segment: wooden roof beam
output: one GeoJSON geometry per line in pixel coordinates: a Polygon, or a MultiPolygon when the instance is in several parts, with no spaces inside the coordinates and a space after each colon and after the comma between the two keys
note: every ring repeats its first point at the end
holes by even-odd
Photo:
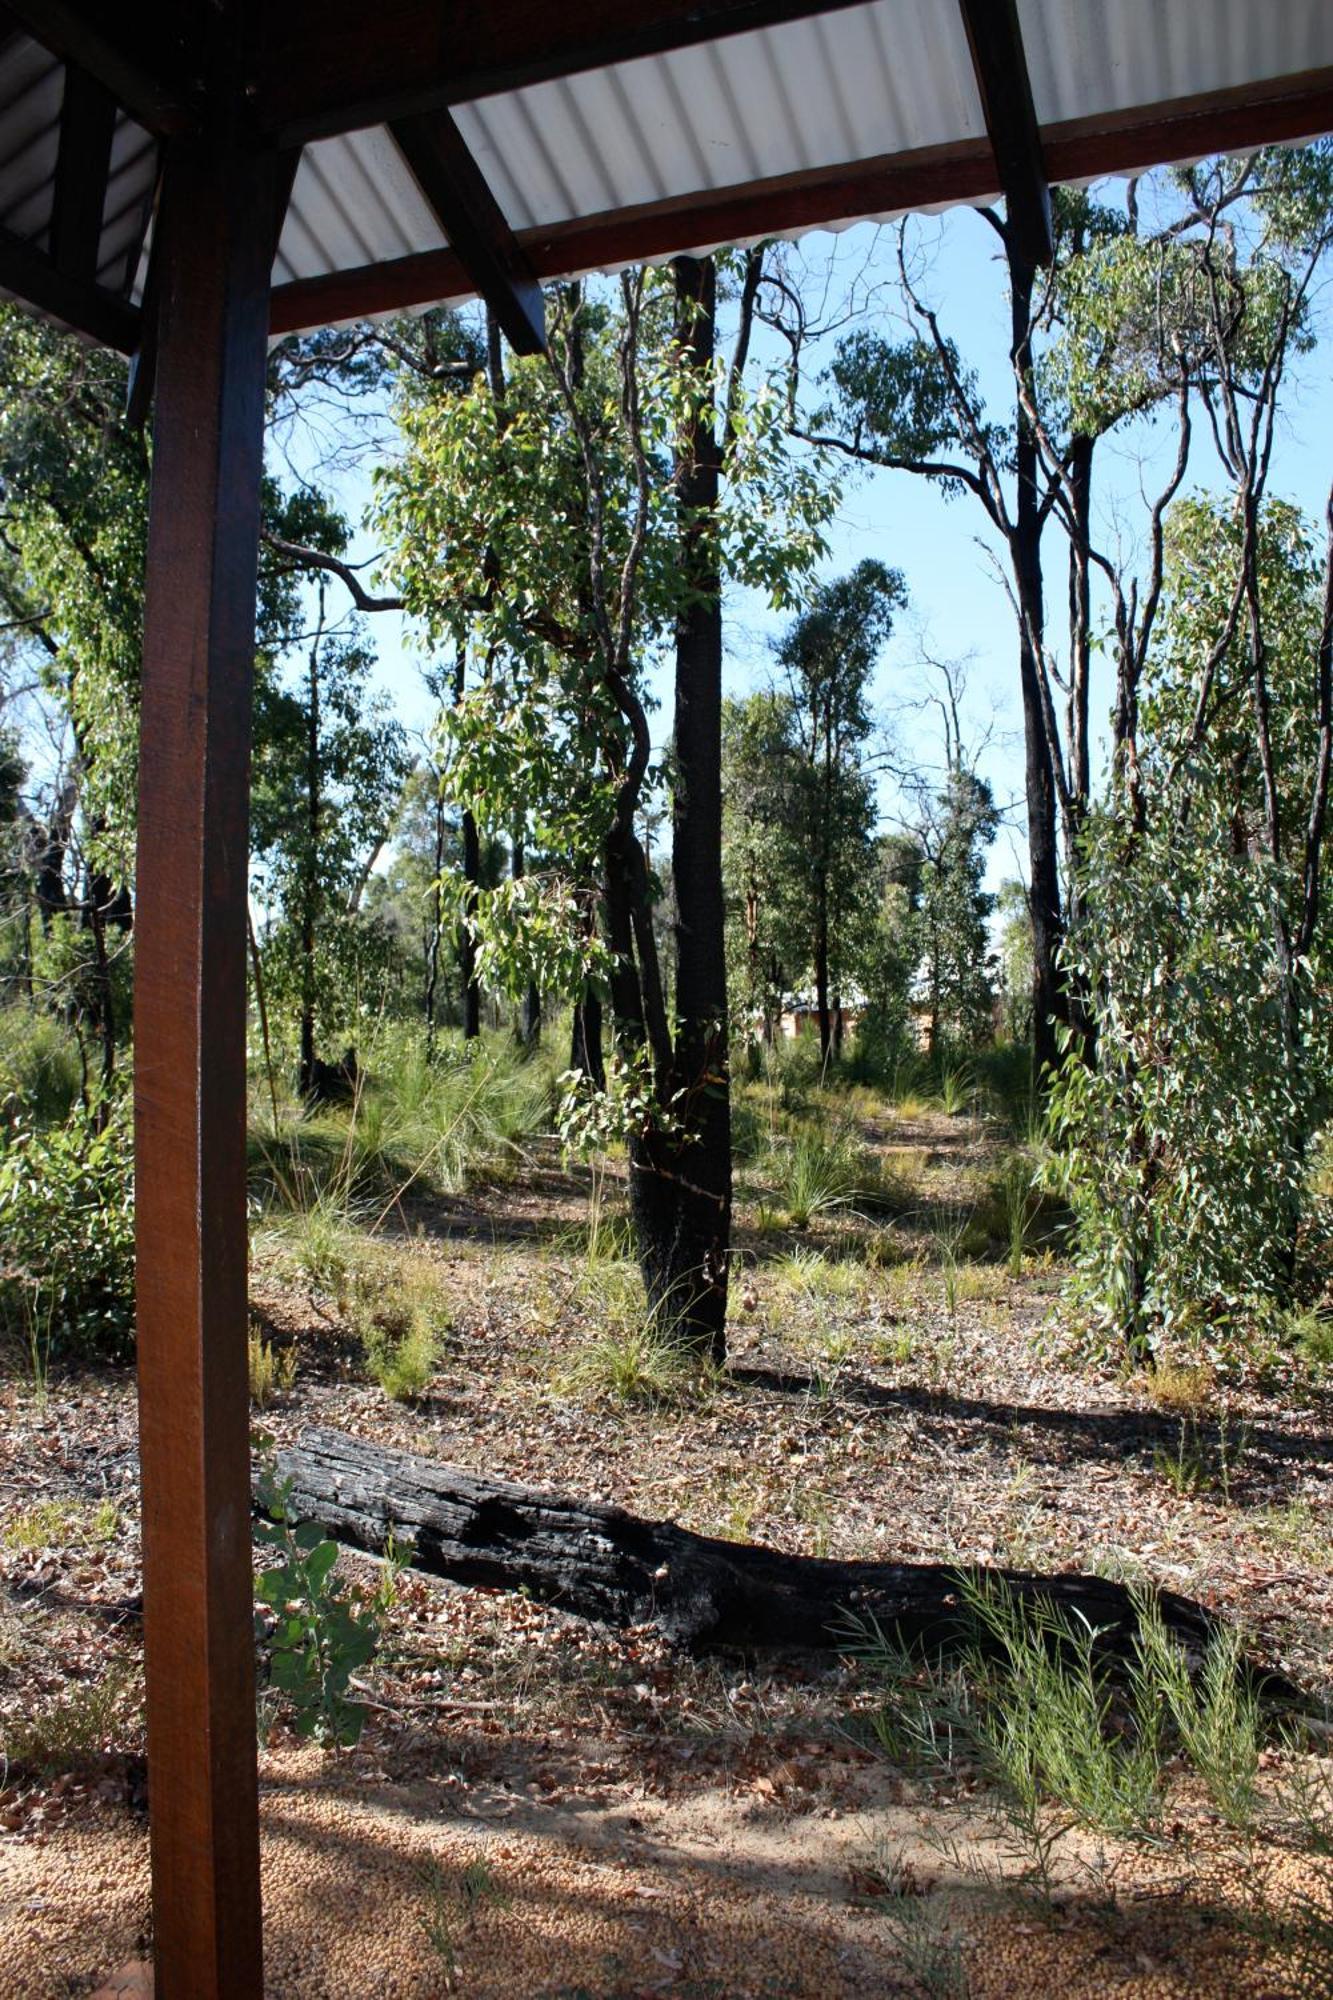
{"type": "Polygon", "coordinates": [[[102,84],[75,64],[66,63],[50,233],[51,258],[59,270],[74,279],[95,283],[116,116],[115,101],[102,84]]]}
{"type": "Polygon", "coordinates": [[[191,59],[191,45],[202,15],[198,8],[165,0],[140,0],[114,7],[91,0],[6,0],[5,15],[64,62],[77,66],[99,82],[121,107],[149,130],[160,134],[180,131],[191,123],[198,95],[197,63],[191,59]]]}
{"type": "Polygon", "coordinates": [[[251,95],[260,125],[283,143],[322,137],[433,110],[566,75],[845,8],[858,0],[632,0],[567,0],[540,8],[528,0],[439,0],[375,0],[285,0],[263,14],[251,95]]]}
{"type": "Polygon", "coordinates": [[[1006,205],[1008,229],[1015,248],[1033,266],[1049,265],[1054,253],[1049,188],[1015,0],[960,0],[980,98],[1006,205]]]}
{"type": "Polygon", "coordinates": [[[69,275],[29,242],[0,228],[0,290],[46,317],[92,340],[126,354],[133,353],[139,344],[140,313],[124,300],[87,279],[69,275]]]}
{"type": "MultiPolygon", "coordinates": [[[[804,170],[739,187],[711,190],[521,232],[516,241],[529,267],[541,282],[603,267],[654,260],[691,247],[758,239],[769,234],[900,209],[986,199],[997,191],[990,145],[978,140],[885,156],[851,165],[804,170]]],[[[450,247],[277,286],[271,300],[271,331],[276,334],[470,295],[476,288],[459,253],[450,247]]]]}
{"type": "Polygon", "coordinates": [[[530,354],[543,352],[546,337],[542,294],[537,277],[448,111],[396,121],[390,130],[460,262],[516,352],[530,354]]]}

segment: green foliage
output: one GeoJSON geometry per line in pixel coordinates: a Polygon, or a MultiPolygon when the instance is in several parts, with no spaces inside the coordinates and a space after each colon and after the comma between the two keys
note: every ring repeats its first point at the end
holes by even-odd
{"type": "Polygon", "coordinates": [[[1206,501],[1188,501],[1172,517],[1161,642],[1144,680],[1139,813],[1111,809],[1092,815],[1081,851],[1085,919],[1069,939],[1065,971],[1091,996],[1097,1029],[1097,1067],[1087,1067],[1074,1046],[1051,1091],[1052,1128],[1061,1148],[1049,1171],[1073,1209],[1078,1258],[1089,1298],[1102,1323],[1132,1340],[1212,1341],[1219,1355],[1246,1326],[1297,1296],[1306,1241],[1326,1227],[1309,1167],[1311,1147],[1330,1100],[1333,1017],[1322,973],[1329,919],[1321,918],[1308,959],[1292,959],[1288,940],[1297,933],[1303,894],[1303,831],[1315,752],[1315,693],[1323,583],[1308,527],[1292,509],[1270,502],[1261,518],[1256,553],[1279,818],[1290,844],[1274,852],[1252,731],[1251,664],[1242,634],[1229,632],[1228,613],[1241,552],[1237,520],[1206,501]],[[1211,722],[1201,738],[1194,724],[1202,687],[1210,686],[1211,722]]]}
{"type": "Polygon", "coordinates": [[[502,386],[480,370],[467,381],[429,382],[405,370],[394,410],[407,448],[377,474],[376,521],[388,544],[387,567],[429,649],[466,655],[461,691],[440,713],[441,757],[449,800],[472,811],[481,828],[523,826],[528,864],[523,880],[484,888],[467,913],[488,982],[516,996],[533,983],[547,996],[569,998],[612,971],[597,919],[603,848],[624,805],[624,787],[649,781],[642,674],[653,649],[668,638],[693,586],[681,552],[686,528],[706,535],[719,570],[785,607],[795,601],[824,548],[822,533],[835,501],[830,483],[792,449],[777,385],[739,386],[731,401],[721,500],[715,520],[686,521],[670,465],[683,418],[726,389],[721,369],[700,374],[685,364],[676,340],[671,280],[656,273],[633,273],[614,289],[569,287],[551,300],[551,358],[510,358],[502,386]]]}
{"type": "Polygon", "coordinates": [[[824,380],[834,392],[833,406],[816,419],[817,427],[837,426],[871,462],[893,468],[927,467],[948,497],[963,492],[965,481],[950,461],[972,459],[979,446],[998,459],[1007,455],[1008,435],[1002,427],[968,419],[964,412],[977,409],[977,376],[962,363],[954,343],[945,339],[942,354],[933,343],[918,335],[896,343],[862,330],[842,339],[824,380]]]}
{"type": "Polygon", "coordinates": [[[0,1756],[0,1763],[7,1762],[11,1776],[22,1770],[46,1778],[61,1772],[76,1770],[123,1743],[125,1737],[141,1727],[142,1700],[130,1669],[122,1662],[103,1662],[95,1680],[73,1684],[58,1696],[35,1703],[31,1713],[8,1725],[0,1756]]]}
{"type": "Polygon", "coordinates": [[[772,1196],[784,1206],[791,1226],[804,1229],[815,1218],[844,1210],[873,1199],[879,1177],[874,1162],[867,1159],[864,1149],[849,1137],[836,1133],[829,1135],[818,1129],[800,1131],[792,1141],[773,1150],[762,1163],[772,1196]]]}
{"type": "Polygon", "coordinates": [[[384,1393],[395,1401],[410,1403],[419,1399],[427,1389],[438,1364],[438,1338],[433,1326],[424,1314],[414,1311],[407,1326],[396,1334],[371,1320],[365,1335],[366,1357],[371,1374],[384,1393]]]}
{"type": "Polygon", "coordinates": [[[270,1466],[261,1470],[259,1501],[266,1518],[256,1522],[256,1538],[275,1551],[277,1561],[256,1578],[256,1596],[264,1610],[256,1612],[256,1640],[267,1660],[267,1690],[287,1705],[298,1733],[328,1744],[352,1745],[360,1738],[366,1707],[347,1693],[351,1677],[372,1659],[380,1639],[380,1624],[373,1601],[341,1584],[334,1573],[339,1549],[315,1524],[295,1521],[290,1510],[291,1481],[277,1482],[270,1466]]]}
{"type": "Polygon", "coordinates": [[[81,1096],[82,1074],[77,1044],[72,1033],[51,1014],[20,1000],[0,1010],[0,1105],[20,1104],[31,1123],[39,1127],[63,1123],[81,1096]]]}
{"type": "Polygon", "coordinates": [[[975,1765],[996,1790],[1036,1884],[1049,1899],[1057,1843],[1072,1826],[1139,1839],[1157,1835],[1171,1758],[1180,1755],[1200,1777],[1217,1807],[1235,1826],[1253,1823],[1262,1732],[1260,1711],[1237,1633],[1218,1632],[1194,1672],[1153,1599],[1139,1598],[1136,1634],[1129,1658],[1117,1670],[1100,1647],[1098,1632],[1039,1597],[1021,1597],[1000,1579],[960,1574],[959,1589],[967,1631],[952,1661],[915,1658],[866,1620],[849,1619],[852,1648],[887,1686],[888,1699],[876,1726],[887,1753],[932,1766],[975,1765]]]}
{"type": "Polygon", "coordinates": [[[0,1234],[4,1262],[0,1274],[0,1312],[27,1344],[37,1376],[44,1376],[46,1357],[63,1352],[120,1360],[132,1352],[134,1332],[134,1236],[132,1167],[127,1103],[118,1100],[103,1117],[76,1104],[62,1123],[41,1129],[22,1108],[0,1120],[0,1234]]]}

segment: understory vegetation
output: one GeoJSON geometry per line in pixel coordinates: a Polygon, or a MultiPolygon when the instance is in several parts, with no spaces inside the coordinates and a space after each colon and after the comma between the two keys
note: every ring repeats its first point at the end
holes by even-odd
{"type": "MultiPolygon", "coordinates": [[[[1056,259],[1040,279],[992,214],[1009,374],[953,336],[915,223],[834,308],[840,275],[769,244],[552,290],[549,355],[513,358],[480,308],[276,344],[257,618],[246,938],[248,1322],[218,1366],[246,1361],[257,1466],[257,1722],[275,1847],[332,1800],[349,1815],[309,1853],[391,1847],[404,1864],[392,1918],[430,1960],[422,1991],[464,1990],[485,1951],[514,1954],[575,1906],[601,1954],[555,1962],[564,1993],[993,1994],[1108,1991],[1332,1994],[1333,1036],[1326,825],[1333,760],[1333,530],[1282,452],[1317,357],[1333,227],[1333,149],[1325,142],[1055,195],[1056,259]],[[836,1639],[788,1657],[688,1656],[649,1627],[584,1625],[499,1564],[444,1582],[395,1542],[361,1557],[294,1512],[269,1460],[313,1426],[795,1557],[929,1568],[953,1638],[927,1653],[847,1606],[836,1639]],[[999,740],[977,662],[937,657],[905,562],[848,557],[847,505],[912,484],[976,516],[999,571],[1022,752],[999,740]],[[1056,1611],[1052,1576],[1126,1588],[1132,1632],[1056,1611]],[[383,616],[402,618],[419,730],[393,713],[376,657],[383,616]],[[561,1871],[589,1828],[611,1863],[576,1895],[561,1871]],[[756,1963],[734,1971],[723,1921],[760,1909],[756,1963]],[[761,606],[766,651],[743,672],[734,605],[761,606]],[[342,513],[349,460],[372,496],[364,523],[342,513]],[[1187,1650],[1168,1612],[1181,1597],[1208,1636],[1187,1650]]],[[[0,308],[0,1390],[14,1447],[0,1473],[0,1822],[36,1869],[45,1839],[125,1842],[103,1879],[142,1876],[143,1698],[135,1410],[134,1101],[178,1085],[135,1040],[135,859],[146,444],[123,420],[124,367],[0,308]]],[[[92,1976],[66,1938],[58,1991],[92,1976]]],[[[371,1948],[353,1897],[334,1930],[371,1948]]]]}

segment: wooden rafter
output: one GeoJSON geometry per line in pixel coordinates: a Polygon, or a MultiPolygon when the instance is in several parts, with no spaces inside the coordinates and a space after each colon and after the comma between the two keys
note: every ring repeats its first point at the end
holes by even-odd
{"type": "MultiPolygon", "coordinates": [[[[990,142],[967,141],[697,193],[520,232],[516,238],[539,281],[670,255],[684,248],[750,240],[774,233],[930,205],[989,201],[1002,193],[990,142]]],[[[1288,78],[1044,126],[1043,152],[1053,181],[1073,181],[1242,146],[1283,143],[1333,130],[1333,68],[1288,78]]],[[[274,289],[271,326],[276,333],[469,296],[475,288],[460,257],[443,249],[297,281],[274,289]]]]}
{"type": "Polygon", "coordinates": [[[544,311],[540,283],[449,112],[442,111],[397,121],[390,130],[478,295],[487,303],[512,346],[519,353],[540,353],[545,345],[544,311]]]}
{"type": "Polygon", "coordinates": [[[198,97],[191,43],[203,17],[195,7],[164,0],[132,0],[132,4],[106,5],[94,0],[6,0],[6,12],[24,31],[64,61],[78,65],[105,87],[122,107],[150,130],[164,134],[184,129],[197,115],[198,97]]]}
{"type": "Polygon", "coordinates": [[[419,0],[286,0],[266,13],[254,79],[254,105],[261,123],[285,141],[315,138],[465,102],[480,96],[844,8],[857,0],[632,0],[565,0],[541,8],[528,0],[438,0],[428,7],[419,0]]]}
{"type": "MultiPolygon", "coordinates": [[[[753,239],[774,232],[922,204],[983,199],[996,192],[990,148],[985,142],[969,142],[754,182],[745,187],[711,190],[665,202],[653,202],[546,228],[520,231],[517,240],[538,280],[669,255],[682,247],[753,239]]],[[[444,249],[276,287],[272,301],[272,329],[276,332],[469,295],[474,288],[460,256],[444,249]]]]}
{"type": "Polygon", "coordinates": [[[101,344],[127,354],[134,352],[139,342],[140,315],[137,309],[93,282],[69,275],[29,242],[0,227],[0,290],[57,322],[101,344]]]}
{"type": "Polygon", "coordinates": [[[69,277],[88,282],[95,282],[116,115],[115,101],[104,85],[72,62],[66,63],[50,235],[51,257],[58,269],[69,277]]]}
{"type": "Polygon", "coordinates": [[[1048,264],[1054,255],[1049,190],[1019,22],[1016,0],[959,0],[1001,192],[1005,198],[1008,230],[1015,250],[1032,266],[1048,264]]]}

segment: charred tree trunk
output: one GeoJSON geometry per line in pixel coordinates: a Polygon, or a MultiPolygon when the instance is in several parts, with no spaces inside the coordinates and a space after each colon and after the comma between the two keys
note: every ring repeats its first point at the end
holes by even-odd
{"type": "MultiPolygon", "coordinates": [[[[313,1522],[344,1545],[380,1555],[391,1535],[416,1569],[469,1586],[516,1591],[592,1622],[618,1628],[650,1624],[673,1644],[696,1651],[844,1652],[850,1647],[849,1619],[874,1620],[887,1637],[939,1646],[976,1637],[960,1600],[960,1573],[1003,1580],[1021,1599],[1043,1601],[1097,1629],[1107,1653],[1128,1654],[1138,1622],[1135,1596],[1126,1586],[1099,1576],[892,1562],[850,1562],[796,1555],[696,1534],[672,1523],[647,1520],[614,1507],[496,1480],[319,1428],[277,1455],[277,1476],[290,1484],[290,1517],[313,1522]]],[[[1192,1600],[1164,1592],[1157,1600],[1169,1630],[1198,1658],[1219,1627],[1210,1612],[1192,1600]]],[[[1289,1690],[1274,1677],[1273,1692],[1289,1690]]]]}
{"type": "MultiPolygon", "coordinates": [[[[314,1092],[317,1073],[316,1032],[317,983],[316,976],[316,944],[317,906],[320,893],[319,859],[321,820],[319,641],[317,636],[309,653],[306,764],[307,853],[305,858],[300,931],[300,1003],[298,1088],[302,1097],[309,1098],[314,1092]]],[[[321,594],[321,628],[323,603],[321,594]]]]}
{"type": "MultiPolygon", "coordinates": [[[[1071,504],[1069,583],[1070,637],[1070,674],[1067,711],[1070,793],[1065,839],[1069,891],[1066,924],[1072,929],[1081,922],[1083,911],[1077,853],[1086,823],[1091,793],[1090,721],[1091,617],[1091,502],[1094,437],[1079,434],[1071,442],[1068,480],[1071,504]]],[[[1067,1001],[1069,1018],[1078,1031],[1086,1061],[1095,1063],[1096,1015],[1085,982],[1070,980],[1067,1001]]]]}
{"type": "MultiPolygon", "coordinates": [[[[1044,631],[1044,605],[1041,566],[1041,515],[1037,445],[1030,419],[1020,403],[1016,418],[1014,556],[1020,613],[1020,680],[1024,718],[1026,795],[1029,840],[1030,906],[1033,940],[1033,1074],[1037,1081],[1059,1061],[1057,1026],[1068,1018],[1058,967],[1058,951],[1064,931],[1058,855],[1058,811],[1053,755],[1042,697],[1040,649],[1044,631]]],[[[1014,366],[1021,374],[1030,371],[1030,332],[1035,270],[1010,240],[1008,247],[1014,366]]]]}
{"type": "MultiPolygon", "coordinates": [[[[462,1027],[465,1041],[477,1039],[480,1034],[480,987],[476,977],[476,946],[471,925],[480,884],[481,862],[479,829],[474,814],[466,807],[461,814],[462,862],[466,890],[463,921],[458,932],[458,954],[462,1001],[462,1027]]],[[[464,695],[466,656],[461,644],[456,657],[454,696],[456,704],[461,703],[464,695]]]]}
{"type": "Polygon", "coordinates": [[[721,854],[721,597],[715,527],[720,466],[714,403],[706,388],[714,357],[716,273],[712,261],[681,258],[674,263],[679,351],[692,382],[677,444],[676,480],[682,515],[681,560],[689,597],[676,623],[675,732],[672,863],[675,892],[675,1036],[666,1101],[677,1111],[672,1130],[653,1130],[632,1148],[632,1201],[640,1254],[653,1316],[681,1342],[720,1361],[724,1356],[731,1211],[731,1150],[724,912],[721,854]]]}
{"type": "MultiPolygon", "coordinates": [[[[541,1009],[540,996],[535,983],[529,982],[519,1002],[515,1020],[515,1039],[520,1050],[529,1055],[539,1046],[541,1026],[541,1009]]],[[[522,826],[515,829],[512,839],[511,858],[512,875],[515,880],[521,880],[525,872],[525,845],[522,826]]]]}
{"type": "Polygon", "coordinates": [[[480,876],[480,838],[475,816],[466,808],[462,815],[462,846],[464,879],[467,887],[463,922],[459,931],[459,970],[462,993],[462,1027],[465,1040],[478,1039],[481,1031],[481,990],[476,975],[476,945],[471,922],[475,910],[480,876]]]}
{"type": "Polygon", "coordinates": [[[605,1091],[606,1075],[603,1048],[603,1014],[601,997],[589,985],[574,1006],[572,1019],[570,1067],[585,1075],[596,1090],[605,1091]]]}
{"type": "Polygon", "coordinates": [[[444,926],[443,876],[446,847],[447,821],[442,785],[437,777],[433,807],[432,881],[429,914],[425,943],[425,965],[424,1004],[427,1061],[433,1061],[436,1054],[440,957],[444,926]]]}

